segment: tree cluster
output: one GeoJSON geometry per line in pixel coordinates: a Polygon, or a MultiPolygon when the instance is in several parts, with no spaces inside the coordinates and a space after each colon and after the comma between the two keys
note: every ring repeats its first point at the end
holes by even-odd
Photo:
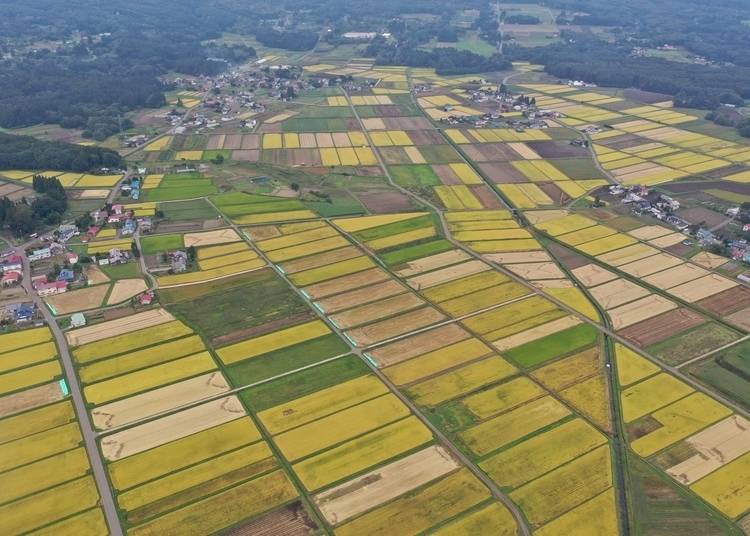
{"type": "Polygon", "coordinates": [[[120,168],[123,164],[121,156],[113,150],[97,147],[90,147],[60,142],[52,142],[40,140],[29,136],[19,136],[0,133],[0,169],[52,169],[66,171],[86,172],[102,168],[120,168]]]}

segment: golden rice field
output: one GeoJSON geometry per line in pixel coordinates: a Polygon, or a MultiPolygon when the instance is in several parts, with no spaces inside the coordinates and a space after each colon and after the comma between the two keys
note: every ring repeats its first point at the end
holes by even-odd
{"type": "Polygon", "coordinates": [[[12,392],[17,390],[52,381],[52,380],[62,376],[62,370],[58,361],[49,361],[49,362],[33,365],[23,369],[17,370],[0,375],[0,395],[12,392]]]}
{"type": "Polygon", "coordinates": [[[3,349],[3,352],[7,352],[21,348],[41,343],[52,339],[52,332],[46,327],[37,328],[8,333],[0,336],[0,345],[3,349]]]}
{"type": "Polygon", "coordinates": [[[199,266],[202,271],[212,270],[224,266],[234,265],[238,263],[244,263],[248,261],[252,261],[258,258],[258,254],[254,251],[248,250],[211,258],[199,261],[199,266]]]}
{"type": "Polygon", "coordinates": [[[289,276],[290,280],[297,286],[305,286],[349,274],[358,272],[375,266],[375,264],[368,256],[362,256],[356,258],[335,263],[325,266],[296,273],[289,276]]]}
{"type": "Polygon", "coordinates": [[[472,275],[437,285],[433,287],[422,290],[421,293],[427,298],[437,303],[443,303],[449,300],[460,298],[473,292],[488,288],[509,281],[508,277],[496,271],[486,271],[472,275]]]}
{"type": "Polygon", "coordinates": [[[736,518],[746,511],[750,500],[750,452],[725,465],[697,482],[691,486],[692,491],[700,496],[730,518],[736,518]]]}
{"type": "Polygon", "coordinates": [[[489,490],[474,476],[466,469],[461,469],[415,493],[397,499],[338,528],[335,533],[340,536],[380,535],[384,536],[392,534],[395,525],[402,534],[420,534],[433,526],[466,510],[490,497],[489,490]]]}
{"type": "Polygon", "coordinates": [[[479,419],[484,419],[512,409],[534,399],[539,398],[548,393],[536,383],[525,377],[518,378],[501,384],[462,399],[460,403],[479,419]]]}
{"type": "Polygon", "coordinates": [[[267,253],[267,257],[273,262],[278,263],[317,253],[321,253],[350,245],[350,242],[345,238],[341,236],[333,236],[335,237],[326,238],[303,244],[301,244],[275,250],[267,253]]]}
{"type": "Polygon", "coordinates": [[[340,411],[331,415],[283,433],[274,437],[274,441],[287,460],[293,461],[322,450],[330,446],[352,438],[356,436],[408,416],[410,410],[392,394],[387,394],[380,397],[340,411]]]}
{"type": "Polygon", "coordinates": [[[213,246],[202,247],[197,250],[197,257],[199,261],[211,258],[230,254],[231,253],[235,253],[249,249],[249,246],[244,242],[233,243],[213,246]]]}
{"type": "Polygon", "coordinates": [[[506,282],[496,286],[487,288],[456,298],[439,303],[440,308],[455,317],[462,316],[498,304],[527,295],[531,292],[527,288],[519,283],[513,282],[506,282]]]}
{"type": "Polygon", "coordinates": [[[436,236],[437,233],[435,228],[431,226],[424,228],[388,236],[370,241],[366,243],[373,250],[378,251],[404,244],[436,236]]]}
{"type": "Polygon", "coordinates": [[[493,502],[487,506],[464,516],[444,526],[433,533],[436,536],[472,536],[487,531],[496,536],[515,536],[517,533],[517,526],[514,518],[510,511],[498,502],[493,502]]]}
{"type": "Polygon", "coordinates": [[[498,329],[510,326],[522,321],[552,310],[557,309],[554,303],[540,296],[532,296],[532,297],[486,312],[470,318],[463,322],[468,328],[481,334],[492,332],[497,332],[498,329]]]}
{"type": "Polygon", "coordinates": [[[84,395],[89,403],[97,405],[128,396],[183,379],[216,369],[216,365],[209,352],[204,352],[133,372],[86,386],[84,390],[84,395]]]}
{"type": "Polygon", "coordinates": [[[284,348],[331,333],[329,328],[320,319],[309,322],[250,339],[218,349],[217,354],[224,364],[229,364],[253,357],[282,348],[284,348]]]}
{"type": "Polygon", "coordinates": [[[564,534],[574,534],[578,536],[586,536],[615,535],[619,533],[617,508],[614,488],[610,488],[595,497],[575,508],[565,513],[538,529],[535,534],[539,536],[556,536],[564,534]]]}
{"type": "Polygon", "coordinates": [[[108,536],[110,533],[102,511],[99,507],[96,507],[45,527],[34,532],[34,536],[58,536],[61,534],[68,534],[73,535],[84,534],[94,536],[108,536]]]}
{"type": "Polygon", "coordinates": [[[56,344],[53,342],[47,342],[33,346],[23,348],[0,354],[0,373],[33,364],[56,358],[57,352],[56,344]]]}
{"type": "Polygon", "coordinates": [[[256,259],[210,269],[163,276],[157,278],[160,286],[166,287],[182,285],[214,280],[228,276],[257,269],[266,266],[265,260],[258,258],[256,259]]]}
{"type": "Polygon", "coordinates": [[[146,451],[116,461],[107,466],[114,486],[118,490],[125,490],[154,479],[259,440],[262,436],[250,418],[240,418],[146,451]]]}
{"type": "Polygon", "coordinates": [[[577,418],[544,433],[540,434],[484,460],[479,466],[501,487],[516,488],[558,467],[575,459],[599,446],[607,443],[607,438],[582,419],[577,418]]]}
{"type": "Polygon", "coordinates": [[[6,418],[2,420],[2,428],[0,428],[0,443],[5,443],[69,423],[76,418],[73,406],[70,401],[62,401],[56,403],[6,418]]]}
{"type": "Polygon", "coordinates": [[[693,392],[691,387],[674,377],[665,373],[660,373],[630,387],[621,392],[623,417],[626,423],[646,415],[693,392]]]}
{"type": "Polygon", "coordinates": [[[647,457],[725,417],[733,413],[730,409],[702,393],[694,393],[688,396],[652,413],[651,417],[662,426],[638,438],[631,442],[631,448],[643,457],[647,457]]]}
{"type": "Polygon", "coordinates": [[[637,240],[625,234],[618,233],[618,234],[613,235],[588,242],[577,246],[577,249],[589,255],[593,256],[598,255],[615,250],[623,248],[630,245],[635,244],[637,240]]]}
{"type": "Polygon", "coordinates": [[[607,378],[603,373],[592,377],[558,392],[558,395],[580,413],[588,418],[603,430],[611,430],[611,413],[609,399],[609,388],[607,378]]]}
{"type": "Polygon", "coordinates": [[[618,379],[621,386],[627,386],[653,375],[660,371],[660,367],[638,354],[634,351],[618,343],[615,346],[618,379]]]}
{"type": "Polygon", "coordinates": [[[440,372],[444,370],[484,356],[492,353],[492,349],[479,340],[470,338],[418,356],[401,363],[388,367],[383,371],[389,379],[397,385],[405,385],[440,372]]]}
{"type": "Polygon", "coordinates": [[[76,361],[81,364],[127,352],[193,333],[191,329],[180,321],[176,320],[159,325],[101,340],[78,347],[72,353],[76,361]]]}
{"type": "Polygon", "coordinates": [[[79,368],[79,375],[84,385],[106,379],[138,369],[154,365],[177,358],[197,353],[205,349],[201,339],[197,334],[179,339],[162,344],[120,355],[115,358],[99,360],[79,368]]]}
{"type": "Polygon", "coordinates": [[[522,509],[534,527],[544,524],[606,490],[612,486],[612,464],[609,445],[604,445],[511,492],[510,496],[522,509]]]}
{"type": "Polygon", "coordinates": [[[415,417],[408,417],[311,457],[293,465],[293,469],[307,490],[315,490],[379,463],[387,460],[401,453],[425,444],[432,440],[432,433],[415,417]]]}
{"type": "Polygon", "coordinates": [[[18,534],[25,533],[59,519],[95,506],[99,500],[99,496],[95,482],[91,476],[86,476],[53,488],[42,491],[20,500],[0,506],[0,530],[5,534],[18,534]]]}
{"type": "Polygon", "coordinates": [[[21,438],[11,442],[0,445],[0,471],[4,471],[24,464],[29,463],[78,446],[81,441],[81,435],[77,423],[73,422],[68,424],[40,432],[32,436],[21,438]]]}
{"type": "Polygon", "coordinates": [[[275,212],[259,214],[246,215],[232,218],[235,223],[242,225],[247,225],[286,221],[310,219],[317,217],[315,213],[309,210],[295,210],[293,211],[275,212]]]}
{"type": "Polygon", "coordinates": [[[205,461],[196,465],[168,475],[137,487],[118,495],[118,502],[121,508],[131,511],[146,505],[166,498],[235,470],[252,465],[263,460],[273,457],[273,453],[265,442],[261,441],[205,461]]]}
{"type": "Polygon", "coordinates": [[[434,406],[468,393],[483,386],[493,383],[516,373],[517,369],[502,357],[496,355],[485,359],[479,362],[471,364],[411,386],[407,391],[417,404],[424,406],[434,406]]]}
{"type": "Polygon", "coordinates": [[[428,214],[424,212],[417,212],[415,213],[405,213],[378,215],[347,218],[340,218],[333,220],[333,223],[345,232],[353,233],[372,228],[420,217],[428,214]]]}
{"type": "Polygon", "coordinates": [[[599,348],[594,347],[553,362],[532,371],[531,376],[547,388],[555,391],[564,389],[596,374],[603,370],[604,364],[599,348]]]}
{"type": "Polygon", "coordinates": [[[193,503],[139,526],[130,529],[129,533],[134,535],[185,536],[195,536],[215,532],[232,525],[250,516],[264,512],[297,496],[297,491],[283,471],[276,471],[193,503]]]}
{"type": "Polygon", "coordinates": [[[296,399],[263,411],[259,412],[258,417],[271,434],[276,434],[333,413],[362,402],[383,395],[388,391],[386,385],[373,375],[366,375],[296,399]]]}
{"type": "Polygon", "coordinates": [[[530,402],[517,408],[462,431],[459,435],[464,444],[474,453],[479,456],[487,454],[525,436],[539,429],[549,425],[570,415],[570,411],[564,406],[548,395],[543,398],[530,402]]]}

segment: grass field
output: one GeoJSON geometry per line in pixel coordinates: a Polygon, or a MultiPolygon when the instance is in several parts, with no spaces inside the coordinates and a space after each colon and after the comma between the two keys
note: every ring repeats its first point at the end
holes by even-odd
{"type": "Polygon", "coordinates": [[[718,390],[744,406],[750,408],[750,364],[750,342],[745,342],[723,351],[716,355],[692,365],[688,369],[689,373],[705,383],[718,390]]]}
{"type": "Polygon", "coordinates": [[[588,324],[582,324],[560,332],[517,347],[504,353],[507,357],[524,367],[530,367],[544,362],[555,357],[560,356],[591,345],[595,343],[598,337],[598,329],[588,324]]]}
{"type": "Polygon", "coordinates": [[[161,252],[171,251],[180,249],[184,247],[182,235],[176,234],[171,234],[165,235],[146,236],[141,239],[142,254],[155,254],[161,252]]]}

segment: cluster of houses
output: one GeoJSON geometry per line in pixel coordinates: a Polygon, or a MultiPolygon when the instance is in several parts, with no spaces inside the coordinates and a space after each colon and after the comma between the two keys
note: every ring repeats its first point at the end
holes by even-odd
{"type": "Polygon", "coordinates": [[[4,288],[6,287],[14,285],[20,282],[23,276],[23,262],[20,256],[13,254],[4,258],[1,265],[2,271],[2,277],[0,282],[4,288]]]}
{"type": "Polygon", "coordinates": [[[130,179],[129,183],[125,183],[121,185],[120,190],[122,194],[128,196],[134,200],[139,200],[141,193],[142,180],[139,176],[134,178],[130,179]]]}

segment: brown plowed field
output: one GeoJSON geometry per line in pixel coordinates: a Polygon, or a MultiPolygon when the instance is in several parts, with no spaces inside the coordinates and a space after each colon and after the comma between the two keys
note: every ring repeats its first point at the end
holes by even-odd
{"type": "Polygon", "coordinates": [[[403,293],[407,290],[395,280],[388,280],[383,282],[351,291],[321,300],[316,303],[328,314],[333,313],[403,293]]]}
{"type": "Polygon", "coordinates": [[[388,129],[418,131],[425,130],[429,131],[432,127],[431,123],[424,117],[388,117],[383,120],[388,129]]]}
{"type": "Polygon", "coordinates": [[[399,336],[430,325],[446,319],[446,316],[431,307],[425,307],[420,309],[358,328],[347,331],[348,336],[357,342],[359,346],[367,346],[399,336]]]}
{"type": "Polygon", "coordinates": [[[260,159],[260,150],[235,150],[232,154],[232,159],[234,160],[252,162],[258,162],[260,159]]]}
{"type": "Polygon", "coordinates": [[[223,149],[228,149],[232,150],[237,149],[241,149],[242,141],[242,134],[230,134],[226,136],[224,142],[223,149]]]}
{"type": "Polygon", "coordinates": [[[645,321],[633,325],[619,332],[624,337],[641,347],[645,347],[656,343],[683,332],[693,327],[703,323],[707,320],[696,312],[686,309],[678,309],[663,314],[645,321]]]}
{"type": "Polygon", "coordinates": [[[414,130],[409,132],[409,135],[415,146],[434,145],[440,145],[445,144],[445,140],[440,133],[434,130],[414,130]]]}
{"type": "Polygon", "coordinates": [[[748,307],[750,307],[750,289],[743,287],[729,289],[699,301],[694,304],[717,315],[723,315],[730,314],[748,307]]]}
{"type": "Polygon", "coordinates": [[[260,135],[256,134],[247,134],[243,135],[240,148],[244,150],[251,150],[260,148],[260,135]]]}
{"type": "Polygon", "coordinates": [[[524,183],[529,181],[523,174],[510,164],[493,162],[480,164],[479,166],[485,176],[489,178],[492,182],[497,184],[510,183],[524,183]]]}
{"type": "Polygon", "coordinates": [[[432,270],[467,260],[470,256],[462,250],[456,249],[433,255],[412,261],[406,263],[404,268],[394,271],[399,277],[409,277],[423,272],[432,270]]]}
{"type": "Polygon", "coordinates": [[[392,165],[405,164],[412,164],[411,160],[402,147],[380,147],[379,150],[382,157],[385,160],[386,164],[392,165]]]}
{"type": "Polygon", "coordinates": [[[5,396],[0,397],[0,418],[2,418],[48,404],[63,398],[58,382],[54,382],[5,396]]]}
{"type": "Polygon", "coordinates": [[[46,298],[45,302],[54,308],[57,314],[64,314],[96,308],[100,306],[109,289],[109,285],[96,285],[98,286],[86,287],[78,290],[67,292],[46,298]]]}
{"type": "Polygon", "coordinates": [[[473,185],[469,187],[474,194],[480,201],[485,208],[490,209],[495,209],[504,208],[497,196],[492,192],[488,186],[484,185],[473,185]]]}
{"type": "Polygon", "coordinates": [[[462,185],[463,183],[450,166],[446,164],[440,165],[433,165],[432,168],[438,176],[444,185],[462,185]]]}
{"type": "Polygon", "coordinates": [[[465,145],[461,147],[472,159],[478,162],[504,162],[517,159],[518,155],[511,148],[504,144],[478,144],[474,145],[465,145]]]}
{"type": "Polygon", "coordinates": [[[589,155],[589,151],[585,148],[572,145],[570,143],[553,141],[549,140],[550,141],[536,141],[528,142],[526,144],[539,154],[543,159],[571,157],[580,157],[589,155]]]}
{"type": "Polygon", "coordinates": [[[432,351],[469,338],[472,335],[456,324],[449,324],[389,344],[369,352],[377,361],[379,365],[383,368],[432,351]]]}
{"type": "Polygon", "coordinates": [[[358,195],[360,200],[370,212],[377,214],[408,211],[414,209],[409,197],[399,192],[372,192],[358,195]]]}
{"type": "Polygon", "coordinates": [[[217,134],[215,135],[211,135],[208,140],[206,148],[209,150],[215,150],[222,149],[225,139],[225,135],[221,134],[217,134]]]}
{"type": "Polygon", "coordinates": [[[321,165],[321,159],[319,151],[316,149],[289,149],[285,151],[286,153],[288,164],[300,166],[304,165],[309,166],[317,166],[321,165]]]}
{"type": "Polygon", "coordinates": [[[737,326],[747,331],[750,331],[750,308],[741,310],[727,316],[725,319],[737,326]]]}
{"type": "Polygon", "coordinates": [[[309,536],[319,529],[299,501],[295,503],[267,513],[246,524],[237,527],[225,533],[224,536],[309,536]]]}

